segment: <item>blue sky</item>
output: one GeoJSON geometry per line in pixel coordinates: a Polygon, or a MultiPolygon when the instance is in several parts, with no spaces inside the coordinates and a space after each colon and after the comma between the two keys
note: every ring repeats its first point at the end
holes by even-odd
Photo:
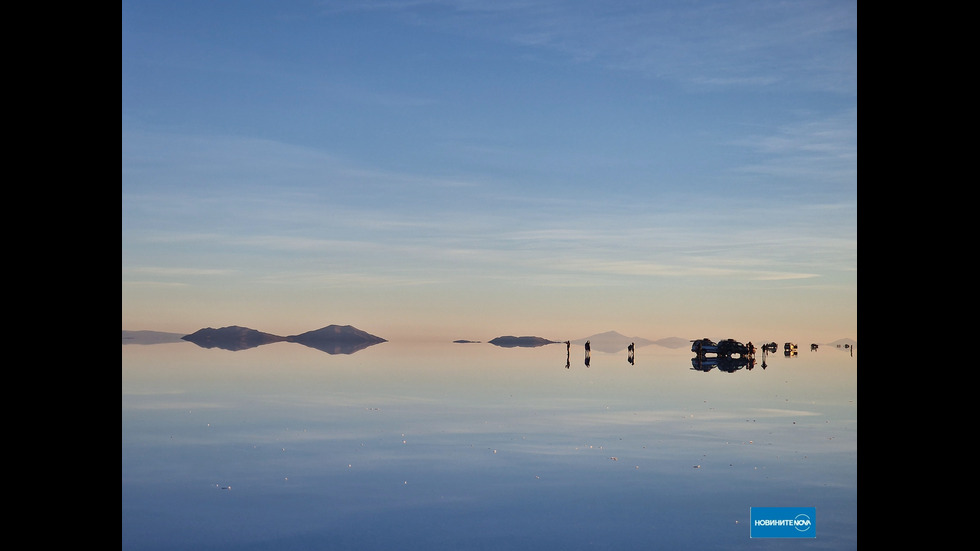
{"type": "Polygon", "coordinates": [[[286,336],[334,323],[350,324],[386,338],[489,339],[502,334],[531,334],[565,340],[613,329],[630,336],[815,341],[857,336],[857,19],[855,2],[506,0],[498,2],[434,0],[146,2],[122,2],[122,328],[185,332],[235,323],[286,336]]]}

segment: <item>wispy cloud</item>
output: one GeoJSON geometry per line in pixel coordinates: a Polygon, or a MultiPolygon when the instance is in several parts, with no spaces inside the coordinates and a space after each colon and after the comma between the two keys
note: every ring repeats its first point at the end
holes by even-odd
{"type": "Polygon", "coordinates": [[[223,268],[212,268],[165,266],[128,266],[124,264],[122,272],[122,285],[126,287],[157,288],[182,288],[206,280],[212,281],[225,280],[235,274],[234,270],[223,268]]]}
{"type": "Polygon", "coordinates": [[[777,128],[768,133],[749,134],[735,141],[733,145],[749,148],[756,152],[759,158],[757,163],[742,166],[735,169],[742,172],[789,178],[804,178],[852,191],[856,189],[857,167],[857,113],[855,109],[838,115],[807,120],[777,128]]]}
{"type": "Polygon", "coordinates": [[[555,267],[562,270],[599,274],[633,277],[693,278],[723,279],[727,281],[740,280],[768,280],[807,279],[820,276],[818,274],[810,273],[779,272],[743,266],[721,265],[704,265],[699,263],[677,264],[627,260],[615,261],[598,261],[578,260],[569,262],[559,262],[555,267]]]}
{"type": "Polygon", "coordinates": [[[211,269],[191,267],[172,267],[150,266],[133,266],[124,268],[124,272],[135,274],[144,275],[173,276],[226,276],[233,272],[227,269],[211,269]]]}
{"type": "Polygon", "coordinates": [[[298,286],[312,291],[327,288],[376,289],[383,289],[387,290],[410,287],[446,284],[449,280],[445,278],[433,277],[433,274],[424,272],[410,274],[386,273],[362,271],[358,272],[348,271],[342,268],[338,270],[326,270],[303,272],[276,272],[264,275],[256,279],[257,283],[269,284],[294,288],[298,286]]]}
{"type": "Polygon", "coordinates": [[[330,4],[327,15],[343,10],[394,11],[415,24],[436,26],[442,30],[500,40],[561,54],[573,61],[595,63],[611,68],[702,86],[764,87],[776,84],[853,93],[856,88],[856,6],[851,3],[820,0],[788,3],[775,1],[747,2],[712,1],[706,2],[648,2],[572,3],[556,0],[527,0],[496,2],[475,2],[467,0],[419,0],[403,2],[381,1],[330,4]]]}
{"type": "Polygon", "coordinates": [[[186,287],[190,284],[183,282],[171,282],[147,280],[131,280],[124,278],[122,281],[122,287],[158,288],[179,288],[186,287]]]}

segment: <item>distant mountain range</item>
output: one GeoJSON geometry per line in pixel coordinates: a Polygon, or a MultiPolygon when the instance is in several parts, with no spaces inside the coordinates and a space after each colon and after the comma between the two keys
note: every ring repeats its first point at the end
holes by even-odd
{"type": "Polygon", "coordinates": [[[655,344],[669,348],[676,348],[688,346],[689,340],[676,337],[665,338],[657,340],[651,340],[639,337],[628,337],[615,331],[606,332],[574,340],[570,342],[579,345],[584,345],[587,340],[590,344],[590,348],[597,351],[613,353],[622,351],[627,349],[628,345],[632,343],[636,347],[640,347],[655,344]]]}
{"type": "Polygon", "coordinates": [[[668,348],[682,348],[690,346],[691,339],[687,339],[676,337],[667,337],[669,338],[664,338],[653,341],[653,345],[654,344],[668,348]]]}
{"type": "MultiPolygon", "coordinates": [[[[606,332],[570,341],[572,344],[583,345],[588,341],[592,350],[613,353],[625,350],[632,343],[635,348],[654,344],[670,348],[688,347],[691,340],[674,337],[652,340],[639,337],[627,337],[615,331],[606,332]]],[[[517,337],[513,336],[500,336],[488,342],[492,344],[505,347],[534,347],[565,341],[556,341],[540,337],[528,336],[517,337]]]]}
{"type": "Polygon", "coordinates": [[[857,342],[853,339],[847,338],[842,338],[826,344],[826,346],[856,346],[857,342]]]}

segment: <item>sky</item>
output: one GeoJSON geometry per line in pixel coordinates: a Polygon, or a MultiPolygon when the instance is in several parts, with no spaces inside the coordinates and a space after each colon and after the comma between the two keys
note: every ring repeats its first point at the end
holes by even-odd
{"type": "Polygon", "coordinates": [[[390,340],[488,340],[501,335],[533,335],[565,341],[611,330],[651,340],[668,337],[815,342],[857,337],[857,7],[853,0],[751,1],[389,0],[171,1],[123,0],[121,54],[122,195],[122,329],[190,333],[200,328],[238,325],[286,336],[334,324],[350,325],[390,340]]]}

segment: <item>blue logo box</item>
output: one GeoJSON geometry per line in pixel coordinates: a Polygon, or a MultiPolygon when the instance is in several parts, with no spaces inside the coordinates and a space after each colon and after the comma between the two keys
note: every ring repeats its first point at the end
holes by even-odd
{"type": "Polygon", "coordinates": [[[750,507],[750,538],[815,538],[816,522],[815,507],[750,507]]]}

